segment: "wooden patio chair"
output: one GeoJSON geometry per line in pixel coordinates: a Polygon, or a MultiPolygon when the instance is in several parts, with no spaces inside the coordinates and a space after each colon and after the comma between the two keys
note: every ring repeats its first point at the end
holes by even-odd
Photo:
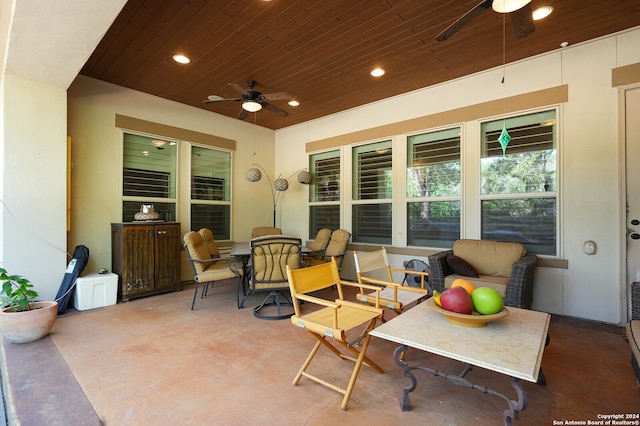
{"type": "MultiPolygon", "coordinates": [[[[343,285],[357,286],[356,283],[341,280],[335,259],[330,262],[306,268],[296,269],[286,268],[295,314],[290,318],[293,324],[306,330],[316,339],[316,343],[294,379],[293,384],[297,385],[303,376],[343,394],[341,408],[345,411],[363,363],[380,373],[384,373],[382,369],[365,355],[371,338],[369,332],[375,327],[376,321],[382,317],[382,309],[378,306],[370,306],[344,300],[343,285]],[[322,345],[341,358],[353,361],[355,364],[346,387],[340,387],[306,371],[322,345]],[[333,287],[337,287],[339,298],[334,301],[322,298],[316,292],[333,287]],[[354,333],[358,334],[354,337],[348,338],[354,333]],[[359,345],[359,350],[354,346],[359,345]]],[[[373,286],[367,286],[379,293],[380,289],[373,286]]]]}
{"type": "Polygon", "coordinates": [[[365,286],[356,296],[358,300],[372,304],[378,303],[382,306],[393,310],[398,313],[402,313],[407,306],[413,303],[417,303],[428,296],[428,291],[424,286],[429,273],[412,270],[397,269],[390,266],[385,248],[383,246],[380,250],[372,251],[354,251],[354,259],[358,283],[382,286],[382,292],[365,294],[365,286]],[[421,275],[420,287],[414,287],[393,281],[393,272],[405,274],[421,275]]]}

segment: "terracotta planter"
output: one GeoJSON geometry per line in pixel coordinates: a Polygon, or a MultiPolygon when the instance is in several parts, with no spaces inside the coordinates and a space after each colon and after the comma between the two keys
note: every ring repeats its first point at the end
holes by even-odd
{"type": "Polygon", "coordinates": [[[5,339],[10,342],[19,344],[32,342],[40,339],[48,335],[57,317],[58,303],[54,301],[45,301],[41,302],[34,302],[32,310],[17,312],[8,312],[12,308],[4,308],[0,314],[0,330],[5,339]]]}

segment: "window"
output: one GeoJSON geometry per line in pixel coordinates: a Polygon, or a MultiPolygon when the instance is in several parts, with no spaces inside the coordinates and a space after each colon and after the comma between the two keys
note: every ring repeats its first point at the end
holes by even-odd
{"type": "Polygon", "coordinates": [[[313,177],[313,180],[310,186],[310,209],[309,236],[315,236],[320,229],[327,228],[333,230],[340,229],[340,150],[321,153],[310,155],[310,164],[309,169],[313,177]]]}
{"type": "Polygon", "coordinates": [[[451,247],[454,241],[460,238],[460,207],[461,183],[460,160],[460,128],[455,128],[407,136],[407,176],[406,180],[407,212],[407,245],[412,246],[439,247],[451,247]]]}
{"type": "Polygon", "coordinates": [[[485,239],[521,242],[531,253],[555,255],[557,251],[556,231],[557,215],[556,110],[547,111],[483,123],[481,127],[482,144],[481,167],[481,237],[485,239]],[[504,154],[498,139],[502,131],[504,126],[511,137],[504,154]]]}
{"type": "Polygon", "coordinates": [[[314,179],[310,192],[310,236],[323,227],[337,229],[342,219],[342,226],[351,231],[354,244],[399,245],[437,249],[450,248],[456,239],[467,238],[520,242],[532,254],[557,256],[560,249],[558,230],[558,108],[543,110],[485,122],[471,121],[447,128],[431,129],[374,142],[365,142],[329,152],[310,155],[310,170],[314,179]],[[511,138],[504,152],[499,139],[504,127],[511,138]],[[340,182],[340,170],[351,176],[351,182],[340,182]],[[340,190],[347,195],[341,199],[340,190]]]}
{"type": "Polygon", "coordinates": [[[392,140],[385,141],[368,144],[352,148],[353,174],[352,229],[353,241],[365,243],[392,244],[392,196],[393,192],[392,171],[392,140]]]}
{"type": "Polygon", "coordinates": [[[191,146],[191,229],[195,231],[205,227],[211,229],[216,240],[231,240],[231,153],[219,150],[197,146],[191,146]]]}
{"type": "Polygon", "coordinates": [[[123,221],[128,222],[133,221],[135,213],[139,212],[142,204],[153,204],[155,212],[160,213],[160,219],[167,220],[175,220],[176,210],[176,143],[172,142],[129,133],[125,133],[123,149],[123,221]]]}

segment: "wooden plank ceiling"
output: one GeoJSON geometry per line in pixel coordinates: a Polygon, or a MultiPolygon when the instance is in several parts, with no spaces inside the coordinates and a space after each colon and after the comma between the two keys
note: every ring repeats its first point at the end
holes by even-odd
{"type": "Polygon", "coordinates": [[[209,94],[236,99],[239,94],[227,84],[234,83],[246,88],[248,79],[258,82],[255,89],[265,94],[286,91],[301,103],[296,107],[289,106],[286,100],[272,101],[274,105],[289,112],[289,116],[282,117],[264,109],[245,119],[271,129],[281,128],[495,67],[503,64],[503,27],[506,63],[558,49],[563,41],[574,44],[640,25],[640,2],[636,0],[597,1],[589,0],[532,0],[532,9],[548,4],[555,9],[552,15],[536,24],[536,31],[525,38],[516,39],[509,17],[487,9],[447,41],[437,42],[435,36],[476,5],[480,0],[188,0],[129,0],[81,71],[83,75],[236,118],[241,108],[240,102],[203,103],[209,94]],[[182,53],[193,59],[189,65],[181,65],[170,59],[174,53],[182,53]],[[383,67],[387,74],[377,79],[370,76],[368,71],[377,66],[383,67]]]}

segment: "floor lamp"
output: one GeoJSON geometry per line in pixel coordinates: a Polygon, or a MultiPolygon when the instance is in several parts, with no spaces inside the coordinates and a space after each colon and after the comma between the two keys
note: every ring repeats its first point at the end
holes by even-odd
{"type": "Polygon", "coordinates": [[[273,202],[273,227],[276,227],[276,216],[277,204],[280,194],[288,189],[289,185],[288,179],[291,179],[296,173],[299,183],[307,185],[311,183],[311,173],[305,168],[298,170],[292,174],[286,179],[280,176],[272,183],[271,179],[265,169],[261,166],[254,163],[252,168],[248,169],[245,175],[246,179],[250,182],[257,182],[261,180],[263,172],[269,182],[269,185],[271,189],[273,202]]]}

